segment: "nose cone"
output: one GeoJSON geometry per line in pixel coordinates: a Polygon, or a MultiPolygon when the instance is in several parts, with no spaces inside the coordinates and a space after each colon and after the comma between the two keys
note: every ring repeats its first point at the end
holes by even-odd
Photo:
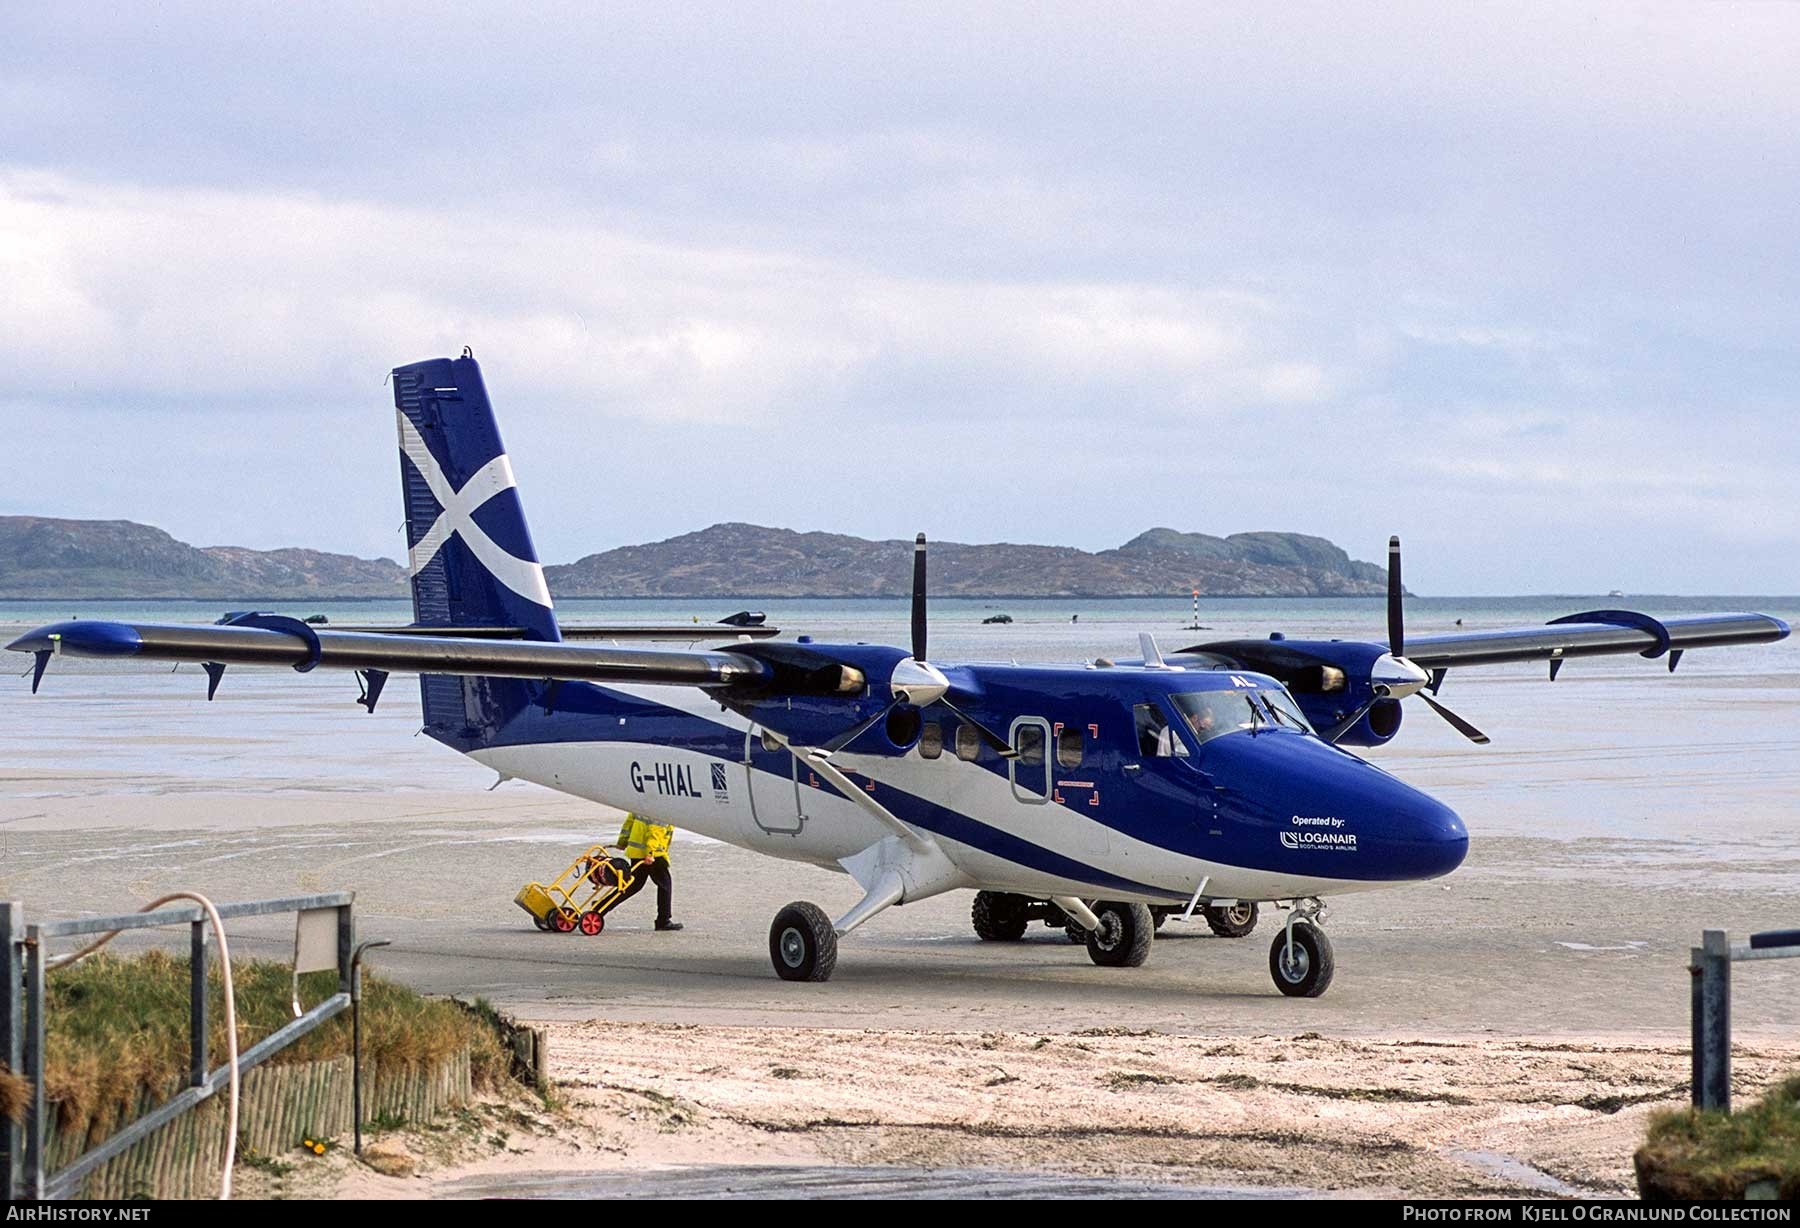
{"type": "Polygon", "coordinates": [[[1388,856],[1398,865],[1411,867],[1402,877],[1413,879],[1433,878],[1449,874],[1460,866],[1466,857],[1469,842],[1466,827],[1455,811],[1425,794],[1407,787],[1412,796],[1411,803],[1395,815],[1384,841],[1388,848],[1388,856]]]}
{"type": "Polygon", "coordinates": [[[1202,765],[1223,791],[1222,805],[1247,837],[1246,850],[1268,868],[1344,880],[1399,882],[1435,878],[1453,872],[1466,858],[1469,837],[1461,819],[1451,808],[1367,762],[1312,738],[1281,734],[1239,734],[1208,742],[1202,765]]]}

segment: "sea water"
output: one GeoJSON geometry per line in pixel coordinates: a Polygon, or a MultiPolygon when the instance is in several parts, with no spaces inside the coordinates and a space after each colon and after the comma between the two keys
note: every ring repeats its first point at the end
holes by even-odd
{"type": "MultiPolygon", "coordinates": [[[[1406,701],[1404,728],[1391,746],[1360,752],[1459,810],[1476,838],[1504,836],[1563,841],[1572,872],[1589,855],[1645,880],[1678,880],[1696,860],[1731,865],[1747,890],[1800,892],[1800,641],[1695,651],[1670,675],[1664,662],[1631,655],[1570,661],[1552,685],[1542,663],[1453,670],[1440,697],[1494,738],[1485,748],[1465,741],[1417,700],[1406,701]]],[[[396,677],[372,718],[355,704],[356,684],[347,676],[235,667],[226,673],[217,702],[207,703],[201,670],[148,662],[58,660],[35,698],[23,678],[0,684],[0,824],[37,813],[47,797],[242,791],[247,807],[268,791],[481,790],[494,783],[492,773],[420,737],[417,687],[396,677]]],[[[1386,639],[1381,599],[1211,599],[1200,602],[1198,631],[1187,599],[936,599],[931,604],[929,649],[932,660],[1088,663],[1098,656],[1137,656],[1139,632],[1152,632],[1165,652],[1213,639],[1267,636],[1386,639]],[[1003,612],[1011,624],[983,624],[1003,612]]],[[[905,600],[565,600],[557,610],[566,623],[686,624],[716,643],[703,624],[745,607],[762,610],[787,638],[906,644],[909,611],[905,600]]],[[[1535,597],[1410,598],[1406,607],[1409,635],[1535,624],[1581,610],[1625,606],[1661,615],[1752,609],[1800,622],[1800,597],[1535,597]]],[[[235,603],[171,601],[109,602],[0,602],[0,636],[64,617],[210,622],[235,603]]],[[[411,610],[402,602],[257,603],[297,617],[323,613],[331,626],[406,622],[411,610]]]]}

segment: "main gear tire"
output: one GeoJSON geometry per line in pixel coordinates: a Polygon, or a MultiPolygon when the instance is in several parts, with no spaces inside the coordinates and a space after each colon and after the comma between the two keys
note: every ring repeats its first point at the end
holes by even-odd
{"type": "Polygon", "coordinates": [[[1222,937],[1235,938],[1247,936],[1255,930],[1259,916],[1258,904],[1252,902],[1240,902],[1233,906],[1205,907],[1204,913],[1207,924],[1214,934],[1222,937]]]}
{"type": "Polygon", "coordinates": [[[1085,933],[1085,941],[1091,960],[1098,965],[1108,967],[1140,967],[1148,958],[1155,931],[1154,919],[1148,905],[1103,901],[1092,907],[1101,924],[1095,931],[1085,933]]]}
{"type": "Polygon", "coordinates": [[[970,912],[974,932],[984,941],[1012,942],[1022,940],[1028,925],[1026,897],[1007,893],[980,891],[976,896],[970,912]]]}
{"type": "Polygon", "coordinates": [[[789,981],[824,982],[831,977],[837,960],[838,940],[831,919],[816,905],[803,901],[790,904],[778,912],[771,925],[769,941],[771,960],[779,978],[789,981]]]}

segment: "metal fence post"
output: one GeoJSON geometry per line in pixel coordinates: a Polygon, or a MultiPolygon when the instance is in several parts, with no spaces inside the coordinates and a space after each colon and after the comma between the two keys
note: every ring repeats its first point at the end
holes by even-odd
{"type": "MultiPolygon", "coordinates": [[[[0,1059],[11,1073],[20,1074],[23,1063],[22,994],[23,982],[18,943],[23,936],[23,911],[20,901],[0,902],[0,1059]]],[[[0,1199],[9,1202],[17,1198],[20,1190],[20,1174],[22,1159],[22,1125],[8,1116],[0,1116],[0,1199]]]]}
{"type": "Polygon", "coordinates": [[[355,947],[355,929],[351,903],[338,905],[338,968],[340,976],[339,992],[345,994],[352,993],[352,969],[355,947]]]}
{"type": "Polygon", "coordinates": [[[196,920],[191,925],[190,948],[190,1086],[199,1087],[206,1084],[210,1071],[208,1056],[208,1011],[207,988],[206,935],[205,920],[196,920]]]}
{"type": "Polygon", "coordinates": [[[1698,1108],[1729,1111],[1731,1100],[1730,1073],[1730,1020],[1729,1003],[1731,954],[1727,933],[1722,930],[1704,930],[1701,951],[1700,1006],[1705,1042],[1698,1052],[1698,1108]]]}
{"type": "Polygon", "coordinates": [[[1704,1073],[1705,1066],[1704,1055],[1707,1045],[1704,1005],[1704,996],[1702,990],[1705,955],[1703,948],[1694,946],[1690,950],[1690,988],[1691,1052],[1690,1097],[1692,1108],[1703,1109],[1704,1073]]]}
{"type": "Polygon", "coordinates": [[[28,1020],[23,1059],[23,1072],[31,1085],[27,1103],[23,1180],[25,1198],[42,1201],[44,1195],[44,1143],[46,1104],[44,1081],[45,987],[45,948],[34,926],[28,929],[24,947],[28,1020]]]}

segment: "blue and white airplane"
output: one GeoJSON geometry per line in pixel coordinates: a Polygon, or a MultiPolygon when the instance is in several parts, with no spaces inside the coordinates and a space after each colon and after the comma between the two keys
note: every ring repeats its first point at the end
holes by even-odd
{"type": "Polygon", "coordinates": [[[424,733],[497,771],[784,859],[844,870],[862,897],[835,918],[808,901],[778,912],[768,935],[774,971],[788,981],[826,981],[834,971],[840,938],[890,907],[973,887],[975,928],[986,939],[1017,939],[1042,908],[1078,926],[1094,963],[1135,967],[1148,957],[1159,911],[1207,907],[1221,919],[1261,902],[1286,905],[1286,920],[1270,947],[1271,978],[1284,995],[1317,996],[1332,981],[1334,956],[1320,919],[1323,898],[1448,875],[1464,861],[1469,835],[1453,810],[1344,748],[1385,744],[1399,732],[1402,700],[1416,696],[1478,743],[1487,738],[1433,698],[1449,668],[1522,660],[1548,660],[1551,678],[1569,657],[1633,652],[1675,663],[1690,648],[1781,640],[1790,630],[1781,620],[1749,612],[1659,620],[1627,611],[1594,611],[1534,627],[1403,640],[1398,540],[1390,542],[1388,643],[1266,639],[1200,644],[1165,655],[1144,635],[1141,659],[1083,665],[945,664],[927,656],[925,537],[916,544],[910,648],[731,637],[708,651],[633,648],[564,641],[477,363],[466,353],[393,371],[415,620],[409,629],[321,630],[284,616],[240,613],[212,626],[73,621],[38,628],[8,646],[36,656],[32,690],[56,655],[203,662],[213,688],[229,664],[354,670],[370,712],[390,672],[420,674],[424,733]]]}

